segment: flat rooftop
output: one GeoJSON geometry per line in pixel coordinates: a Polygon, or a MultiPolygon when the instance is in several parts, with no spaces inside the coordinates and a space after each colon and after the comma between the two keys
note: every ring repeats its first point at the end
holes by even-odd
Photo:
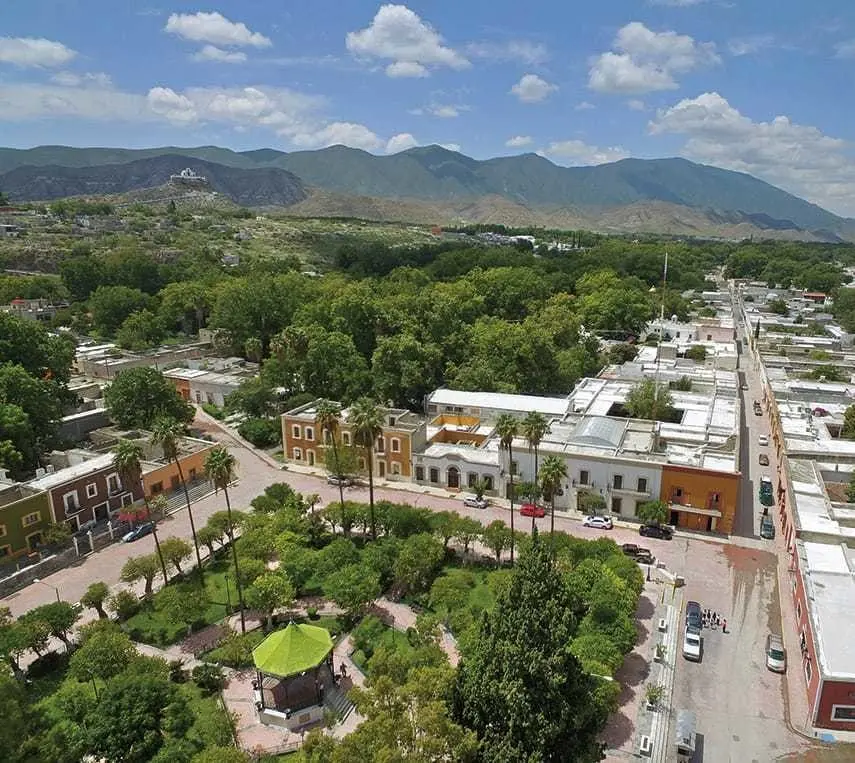
{"type": "Polygon", "coordinates": [[[470,392],[440,388],[431,393],[427,398],[428,405],[445,406],[467,408],[475,408],[498,411],[525,413],[536,411],[548,416],[562,416],[568,409],[568,399],[564,397],[552,397],[485,392],[470,392]]]}

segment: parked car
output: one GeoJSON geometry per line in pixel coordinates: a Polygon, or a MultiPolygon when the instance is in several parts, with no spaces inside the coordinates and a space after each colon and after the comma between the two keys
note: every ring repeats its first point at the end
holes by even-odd
{"type": "Polygon", "coordinates": [[[93,530],[97,527],[98,523],[96,519],[92,519],[87,521],[80,524],[79,528],[75,531],[74,536],[85,536],[88,532],[93,530]]]}
{"type": "Polygon", "coordinates": [[[769,442],[769,438],[767,435],[763,434],[758,437],[758,444],[761,446],[768,446],[769,442]]]}
{"type": "Polygon", "coordinates": [[[741,385],[741,389],[743,390],[747,390],[749,389],[749,385],[745,382],[744,381],[741,385]]]}
{"type": "Polygon", "coordinates": [[[692,661],[700,661],[701,657],[701,632],[699,628],[691,627],[686,627],[684,634],[684,638],[682,652],[684,659],[692,661]]]}
{"type": "Polygon", "coordinates": [[[520,516],[542,518],[546,516],[546,511],[544,507],[529,503],[525,503],[520,506],[520,516]]]}
{"type": "Polygon", "coordinates": [[[767,515],[762,517],[761,516],[760,533],[760,537],[766,539],[775,539],[775,527],[772,518],[767,515]]]}
{"type": "Polygon", "coordinates": [[[613,529],[613,523],[610,517],[596,515],[592,515],[586,517],[583,521],[583,526],[584,526],[602,529],[613,529]]]}
{"type": "Polygon", "coordinates": [[[629,543],[624,543],[621,547],[624,554],[628,556],[635,557],[642,549],[635,544],[629,543]]]}
{"type": "Polygon", "coordinates": [[[334,486],[351,487],[354,483],[353,479],[347,476],[341,477],[334,475],[329,475],[327,478],[327,483],[334,486]]]}
{"type": "Polygon", "coordinates": [[[153,532],[154,528],[154,523],[150,522],[147,522],[139,525],[122,536],[122,541],[127,543],[135,541],[153,532]]]}
{"type": "Polygon", "coordinates": [[[769,457],[765,453],[761,453],[759,456],[759,464],[762,466],[768,466],[769,464],[769,457]]]}
{"type": "Polygon", "coordinates": [[[650,523],[639,526],[639,534],[642,536],[658,538],[666,540],[671,540],[673,536],[673,531],[669,526],[650,523]]]}
{"type": "Polygon", "coordinates": [[[466,496],[463,500],[463,505],[466,507],[482,509],[486,509],[490,503],[486,499],[475,496],[466,496]]]}
{"type": "Polygon", "coordinates": [[[649,549],[637,546],[636,544],[626,543],[621,546],[622,550],[624,554],[633,558],[641,564],[651,564],[654,562],[655,558],[649,549]]]}
{"type": "Polygon", "coordinates": [[[761,477],[760,484],[759,492],[762,494],[767,494],[771,495],[773,491],[773,486],[771,478],[765,475],[761,477]]]}
{"type": "Polygon", "coordinates": [[[702,620],[703,618],[701,606],[698,602],[690,600],[686,604],[686,627],[700,629],[702,626],[702,620]]]}
{"type": "Polygon", "coordinates": [[[769,670],[780,673],[786,673],[786,663],[787,665],[786,652],[780,635],[770,633],[767,637],[765,650],[766,658],[766,665],[769,670]]]}

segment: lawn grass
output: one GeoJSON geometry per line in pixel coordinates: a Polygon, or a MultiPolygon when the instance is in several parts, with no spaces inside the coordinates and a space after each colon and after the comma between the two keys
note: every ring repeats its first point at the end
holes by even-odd
{"type": "MultiPolygon", "coordinates": [[[[385,626],[378,637],[369,640],[367,647],[373,654],[381,645],[391,650],[396,651],[406,658],[410,658],[415,650],[404,632],[397,631],[391,627],[385,626]]],[[[370,676],[370,660],[362,649],[358,649],[351,655],[351,659],[363,673],[370,676]]]]}
{"type": "Polygon", "coordinates": [[[188,682],[179,686],[180,693],[182,697],[194,716],[194,723],[186,735],[191,738],[196,737],[205,746],[230,746],[232,742],[231,722],[217,694],[211,695],[205,695],[193,682],[188,682]]]}

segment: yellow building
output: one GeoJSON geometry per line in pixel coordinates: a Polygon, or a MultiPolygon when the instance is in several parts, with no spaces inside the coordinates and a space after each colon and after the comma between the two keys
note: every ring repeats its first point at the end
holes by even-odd
{"type": "Polygon", "coordinates": [[[669,524],[682,528],[732,534],[737,505],[741,476],[740,472],[722,472],[663,463],[662,471],[660,499],[668,505],[670,510],[669,524]]]}

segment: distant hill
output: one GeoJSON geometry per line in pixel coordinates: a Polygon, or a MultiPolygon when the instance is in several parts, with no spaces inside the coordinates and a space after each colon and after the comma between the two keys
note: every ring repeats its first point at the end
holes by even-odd
{"type": "Polygon", "coordinates": [[[206,179],[205,188],[217,192],[242,206],[288,206],[306,198],[306,191],[300,179],[284,169],[266,166],[250,169],[244,169],[182,155],[163,154],[121,163],[111,163],[92,166],[26,165],[18,167],[0,175],[0,186],[12,201],[31,200],[49,200],[71,196],[101,196],[119,194],[168,184],[171,176],[188,167],[206,179]]]}
{"type": "Polygon", "coordinates": [[[337,207],[351,207],[356,215],[367,198],[413,203],[483,205],[484,200],[504,199],[536,216],[570,208],[580,219],[603,218],[629,206],[643,218],[646,203],[690,208],[693,217],[704,216],[708,226],[745,226],[758,231],[774,231],[783,235],[826,240],[855,239],[854,223],[749,175],[695,163],[677,158],[647,160],[632,159],[591,167],[560,167],[535,153],[480,161],[438,146],[418,147],[387,157],[341,146],[289,153],[267,148],[242,152],[211,146],[192,148],[167,147],[142,150],[45,146],[26,150],[0,149],[0,187],[14,199],[53,198],[68,190],[74,193],[95,193],[86,188],[103,187],[102,193],[110,193],[110,185],[149,182],[143,172],[118,169],[132,165],[147,171],[165,161],[174,169],[173,159],[219,182],[230,176],[244,190],[239,194],[228,193],[236,202],[249,205],[286,205],[306,198],[276,189],[284,178],[267,174],[263,187],[252,192],[237,181],[241,172],[288,171],[308,187],[338,195],[337,207]],[[363,202],[342,203],[342,196],[361,197],[363,202]],[[107,165],[113,168],[105,175],[96,169],[107,165]]]}

